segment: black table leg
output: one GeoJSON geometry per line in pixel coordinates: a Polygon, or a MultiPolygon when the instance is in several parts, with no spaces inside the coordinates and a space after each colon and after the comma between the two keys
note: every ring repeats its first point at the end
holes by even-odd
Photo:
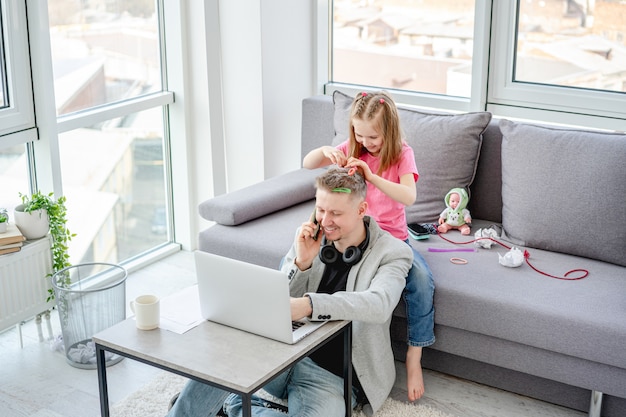
{"type": "Polygon", "coordinates": [[[251,402],[251,394],[243,394],[242,396],[241,394],[242,402],[242,409],[243,417],[251,417],[252,415],[251,402]]]}
{"type": "Polygon", "coordinates": [[[100,399],[101,417],[109,417],[109,410],[108,391],[106,373],[106,369],[105,350],[100,345],[96,344],[96,355],[98,378],[100,399]]]}
{"type": "Polygon", "coordinates": [[[344,393],[345,403],[346,417],[351,417],[352,413],[352,368],[351,355],[352,333],[352,323],[349,323],[344,330],[344,370],[343,368],[344,376],[344,393]]]}

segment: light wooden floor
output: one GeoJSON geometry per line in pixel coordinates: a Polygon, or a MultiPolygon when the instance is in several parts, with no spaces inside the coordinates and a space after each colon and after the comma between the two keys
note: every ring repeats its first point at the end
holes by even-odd
{"type": "MultiPolygon", "coordinates": [[[[92,417],[99,416],[99,405],[97,375],[96,371],[78,369],[66,363],[64,353],[50,349],[53,344],[49,341],[39,342],[36,323],[32,319],[22,326],[24,347],[20,348],[17,328],[0,333],[0,416],[5,417],[31,416],[36,417],[92,417]]],[[[425,370],[426,395],[419,401],[459,417],[583,417],[583,413],[466,381],[439,373],[425,370]]],[[[166,296],[195,283],[195,277],[192,253],[180,252],[130,275],[126,284],[127,300],[143,293],[153,293],[161,297],[166,296]]],[[[112,404],[124,398],[152,379],[160,371],[143,364],[126,359],[108,368],[109,396],[112,404]]],[[[393,394],[398,399],[406,399],[404,363],[398,363],[398,382],[393,394]]],[[[58,318],[54,310],[51,320],[53,335],[61,334],[58,318]]],[[[42,334],[47,337],[45,321],[42,334]]]]}

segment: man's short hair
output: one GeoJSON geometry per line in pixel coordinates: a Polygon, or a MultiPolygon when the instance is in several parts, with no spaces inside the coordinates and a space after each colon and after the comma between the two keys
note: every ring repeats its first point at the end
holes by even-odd
{"type": "Polygon", "coordinates": [[[349,168],[331,167],[316,178],[316,186],[318,189],[323,188],[330,192],[347,193],[361,200],[365,200],[367,189],[366,183],[364,178],[358,170],[353,168],[349,168]]]}

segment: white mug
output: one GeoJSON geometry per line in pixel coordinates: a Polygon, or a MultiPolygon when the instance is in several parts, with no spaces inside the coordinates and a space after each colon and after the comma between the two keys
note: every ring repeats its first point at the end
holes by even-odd
{"type": "Polygon", "coordinates": [[[159,327],[160,307],[159,298],[154,295],[141,295],[130,302],[130,308],[135,315],[136,327],[142,330],[151,330],[159,327]]]}

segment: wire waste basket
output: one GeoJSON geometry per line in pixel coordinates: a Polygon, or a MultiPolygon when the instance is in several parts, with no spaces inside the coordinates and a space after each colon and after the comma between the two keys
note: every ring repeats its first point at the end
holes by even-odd
{"type": "MultiPolygon", "coordinates": [[[[92,340],[93,335],[114,325],[124,320],[126,313],[125,303],[126,295],[125,283],[127,276],[126,269],[118,265],[107,263],[84,263],[65,268],[53,274],[52,280],[61,326],[65,353],[67,362],[74,367],[85,369],[93,369],[97,368],[95,344],[92,340]]],[[[123,357],[107,352],[106,365],[110,366],[120,361],[123,357]]]]}

